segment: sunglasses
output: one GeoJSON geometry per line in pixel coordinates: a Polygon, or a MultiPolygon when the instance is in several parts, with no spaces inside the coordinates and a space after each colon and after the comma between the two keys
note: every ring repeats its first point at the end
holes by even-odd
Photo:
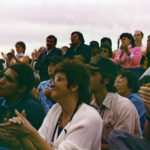
{"type": "Polygon", "coordinates": [[[107,52],[109,51],[105,50],[101,50],[100,52],[108,53],[107,52]]]}

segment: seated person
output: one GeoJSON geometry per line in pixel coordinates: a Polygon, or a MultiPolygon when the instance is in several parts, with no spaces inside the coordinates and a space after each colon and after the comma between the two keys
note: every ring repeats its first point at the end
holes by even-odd
{"type": "Polygon", "coordinates": [[[80,63],[79,61],[73,60],[67,60],[62,63],[58,64],[55,69],[54,77],[51,83],[51,98],[57,102],[51,109],[46,116],[42,125],[38,132],[17,110],[16,113],[17,117],[10,119],[8,123],[1,124],[0,126],[1,130],[4,127],[7,133],[13,134],[13,136],[19,136],[19,140],[22,144],[22,148],[30,149],[55,150],[53,149],[62,150],[62,149],[69,150],[101,150],[101,142],[102,130],[103,122],[100,116],[95,109],[88,105],[90,101],[89,88],[89,77],[87,69],[84,64],[80,63]]]}
{"type": "Polygon", "coordinates": [[[126,97],[133,103],[136,108],[137,109],[140,120],[141,129],[143,134],[144,137],[144,128],[146,117],[146,111],[142,100],[140,96],[139,96],[137,92],[138,92],[139,87],[138,82],[138,78],[135,73],[128,71],[121,71],[116,78],[115,82],[114,84],[117,90],[117,93],[121,95],[122,96],[126,97]]]}
{"type": "MultiPolygon", "coordinates": [[[[12,65],[4,72],[4,76],[1,78],[0,79],[0,123],[3,123],[9,121],[7,120],[15,116],[16,116],[15,113],[16,108],[19,112],[22,112],[24,109],[26,112],[26,117],[29,122],[38,130],[41,125],[45,115],[44,114],[43,110],[40,105],[30,94],[30,92],[34,85],[35,80],[34,75],[32,70],[28,65],[24,64],[14,64],[16,65],[12,65]]],[[[8,134],[7,138],[8,139],[4,141],[6,142],[5,144],[9,146],[9,143],[11,143],[12,139],[11,139],[8,134]]],[[[0,142],[2,137],[2,136],[0,133],[0,142]]]]}
{"type": "Polygon", "coordinates": [[[116,64],[120,65],[123,69],[128,70],[129,70],[136,73],[138,75],[140,75],[140,69],[141,65],[140,64],[142,56],[141,49],[139,47],[135,47],[135,42],[133,36],[129,33],[123,33],[120,35],[120,39],[122,43],[120,48],[121,49],[117,51],[116,54],[115,58],[113,60],[116,64]]]}

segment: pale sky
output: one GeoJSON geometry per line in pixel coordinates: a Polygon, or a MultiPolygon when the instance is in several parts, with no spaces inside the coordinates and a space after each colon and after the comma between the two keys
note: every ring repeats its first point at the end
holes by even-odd
{"type": "Polygon", "coordinates": [[[146,45],[147,36],[150,34],[150,9],[150,0],[0,0],[1,4],[0,15],[1,22],[0,23],[0,32],[1,36],[0,41],[0,52],[9,52],[11,48],[15,48],[15,43],[18,41],[24,41],[26,44],[26,54],[30,55],[33,50],[37,49],[41,46],[45,46],[45,40],[47,36],[52,34],[56,36],[58,40],[57,47],[61,48],[63,45],[69,46],[70,40],[70,34],[74,31],[79,31],[83,33],[85,39],[85,43],[89,45],[89,41],[96,40],[99,42],[101,38],[105,37],[111,37],[113,45],[113,51],[117,46],[117,40],[121,33],[128,32],[133,34],[135,30],[142,30],[144,34],[143,44],[146,45]]]}

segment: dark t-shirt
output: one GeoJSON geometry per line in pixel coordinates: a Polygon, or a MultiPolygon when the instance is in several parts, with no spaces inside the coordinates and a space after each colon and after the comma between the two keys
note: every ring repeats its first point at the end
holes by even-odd
{"type": "Polygon", "coordinates": [[[39,129],[42,123],[45,116],[44,112],[41,106],[40,105],[32,96],[28,95],[25,95],[23,96],[14,104],[10,106],[7,105],[5,99],[2,97],[0,97],[0,123],[4,123],[4,118],[10,119],[11,118],[15,116],[16,116],[15,111],[13,110],[17,109],[20,112],[22,112],[22,110],[25,110],[26,114],[26,117],[27,119],[32,125],[33,126],[37,129],[39,129]]]}

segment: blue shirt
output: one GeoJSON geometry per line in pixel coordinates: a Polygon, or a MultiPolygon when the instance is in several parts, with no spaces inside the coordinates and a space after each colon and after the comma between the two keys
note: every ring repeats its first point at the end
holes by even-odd
{"type": "Polygon", "coordinates": [[[37,90],[40,88],[41,89],[40,92],[39,99],[44,110],[44,113],[47,114],[47,113],[52,106],[53,106],[53,102],[47,98],[44,94],[45,87],[46,88],[50,88],[50,80],[46,80],[46,81],[41,82],[38,87],[37,90]]]}
{"type": "Polygon", "coordinates": [[[138,94],[139,93],[131,93],[128,97],[129,100],[133,103],[136,108],[137,109],[140,121],[140,123],[143,136],[144,134],[144,128],[146,117],[146,110],[144,106],[143,102],[141,98],[138,94]]]}

